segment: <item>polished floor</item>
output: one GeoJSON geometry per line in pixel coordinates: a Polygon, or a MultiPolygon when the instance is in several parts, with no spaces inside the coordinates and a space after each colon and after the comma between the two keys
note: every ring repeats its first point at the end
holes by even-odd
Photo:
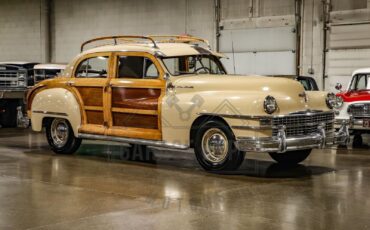
{"type": "Polygon", "coordinates": [[[66,156],[52,154],[45,141],[44,135],[21,129],[0,129],[0,229],[166,229],[170,230],[193,229],[256,229],[260,230],[271,229],[370,229],[370,150],[365,146],[359,149],[331,149],[317,150],[302,164],[292,169],[282,168],[272,162],[266,154],[250,153],[239,171],[220,174],[205,173],[198,165],[192,152],[182,152],[155,150],[156,161],[149,163],[126,161],[124,155],[125,147],[117,144],[92,141],[85,141],[76,155],[66,156]]]}

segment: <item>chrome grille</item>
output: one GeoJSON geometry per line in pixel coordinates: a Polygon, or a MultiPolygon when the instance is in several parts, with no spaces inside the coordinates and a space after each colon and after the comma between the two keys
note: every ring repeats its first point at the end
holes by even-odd
{"type": "MultiPolygon", "coordinates": [[[[0,87],[18,87],[19,75],[17,74],[22,73],[24,73],[16,70],[2,70],[4,71],[0,71],[0,87]]],[[[24,74],[25,76],[27,75],[25,74],[24,74]]]]}
{"type": "Polygon", "coordinates": [[[17,78],[17,71],[0,71],[0,79],[9,78],[17,78]]]}
{"type": "Polygon", "coordinates": [[[359,117],[370,116],[370,103],[356,103],[358,104],[353,104],[348,107],[348,113],[352,114],[355,117],[359,117]]]}
{"type": "Polygon", "coordinates": [[[11,87],[17,87],[18,85],[18,81],[4,81],[0,80],[0,86],[11,87]]]}
{"type": "Polygon", "coordinates": [[[277,117],[273,118],[272,122],[273,128],[273,135],[276,136],[278,132],[278,127],[282,125],[286,127],[285,131],[287,137],[292,136],[299,136],[312,134],[318,132],[318,126],[323,123],[325,123],[325,128],[326,132],[332,131],[334,127],[334,112],[326,112],[328,113],[299,114],[295,114],[281,117],[277,117]]]}

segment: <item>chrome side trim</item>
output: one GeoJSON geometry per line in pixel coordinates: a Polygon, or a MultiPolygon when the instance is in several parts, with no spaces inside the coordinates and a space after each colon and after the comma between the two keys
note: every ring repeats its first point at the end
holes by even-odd
{"type": "Polygon", "coordinates": [[[67,118],[68,114],[64,113],[55,112],[43,111],[32,111],[32,113],[46,114],[51,115],[66,116],[67,118]]]}
{"type": "Polygon", "coordinates": [[[310,110],[307,111],[295,112],[284,115],[248,115],[232,114],[228,114],[208,113],[198,113],[198,115],[218,116],[221,117],[236,119],[271,119],[275,118],[294,117],[301,117],[302,115],[306,116],[319,115],[331,114],[335,112],[333,111],[308,111],[310,110]]]}
{"type": "Polygon", "coordinates": [[[177,144],[169,143],[162,141],[148,140],[142,139],[128,138],[122,137],[108,136],[91,134],[83,133],[79,133],[77,138],[96,140],[110,141],[121,142],[130,144],[147,145],[147,146],[160,147],[175,149],[179,149],[184,150],[189,149],[189,147],[190,146],[177,144]]]}
{"type": "MultiPolygon", "coordinates": [[[[230,127],[234,129],[247,130],[264,130],[279,129],[279,126],[272,126],[262,125],[260,126],[232,126],[230,127]]],[[[321,125],[332,124],[333,122],[334,121],[331,121],[327,122],[322,122],[306,123],[303,125],[310,126],[317,126],[321,125]]],[[[303,126],[300,124],[296,125],[285,125],[285,128],[298,128],[303,126]]]]}
{"type": "Polygon", "coordinates": [[[232,129],[247,130],[270,130],[274,128],[271,126],[231,126],[232,129]]]}

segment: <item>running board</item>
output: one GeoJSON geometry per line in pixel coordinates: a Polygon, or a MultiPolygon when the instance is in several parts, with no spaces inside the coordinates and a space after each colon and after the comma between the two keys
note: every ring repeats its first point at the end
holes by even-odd
{"type": "Polygon", "coordinates": [[[161,147],[173,149],[179,149],[184,150],[189,149],[189,146],[176,144],[168,143],[161,141],[146,140],[142,139],[128,138],[111,136],[99,135],[81,133],[79,135],[78,133],[78,138],[84,139],[99,140],[108,141],[121,142],[130,144],[134,144],[150,146],[155,147],[161,147]]]}

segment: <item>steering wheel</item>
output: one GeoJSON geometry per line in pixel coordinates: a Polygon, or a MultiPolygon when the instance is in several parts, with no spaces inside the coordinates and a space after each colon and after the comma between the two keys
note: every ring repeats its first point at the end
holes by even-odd
{"type": "Polygon", "coordinates": [[[198,68],[195,70],[195,73],[197,73],[201,70],[203,69],[204,70],[208,73],[211,73],[211,69],[207,67],[203,66],[198,68]]]}

